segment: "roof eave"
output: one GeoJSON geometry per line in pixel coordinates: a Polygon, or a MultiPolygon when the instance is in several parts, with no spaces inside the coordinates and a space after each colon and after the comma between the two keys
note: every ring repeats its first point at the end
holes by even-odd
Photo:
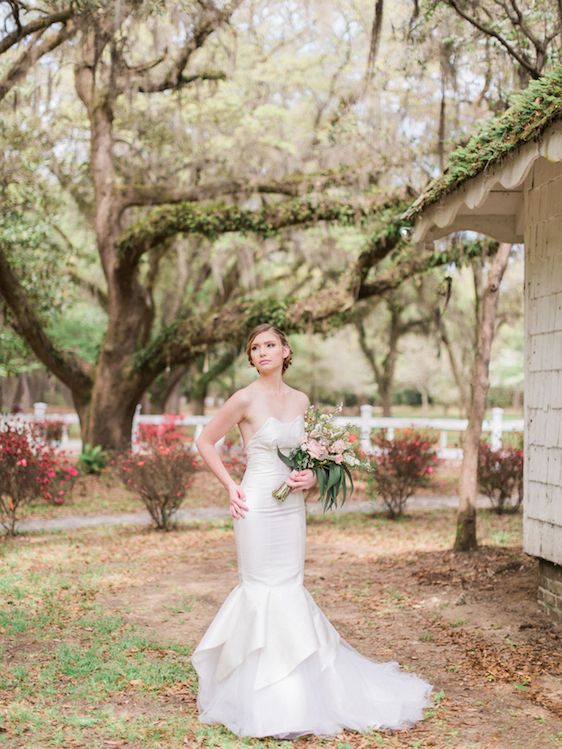
{"type": "Polygon", "coordinates": [[[539,139],[521,145],[499,163],[486,169],[423,210],[414,220],[412,239],[415,243],[437,239],[454,231],[471,230],[485,234],[501,241],[513,243],[523,242],[524,223],[523,218],[523,199],[524,183],[537,159],[543,158],[553,162],[562,162],[562,122],[558,120],[544,130],[539,139]]]}

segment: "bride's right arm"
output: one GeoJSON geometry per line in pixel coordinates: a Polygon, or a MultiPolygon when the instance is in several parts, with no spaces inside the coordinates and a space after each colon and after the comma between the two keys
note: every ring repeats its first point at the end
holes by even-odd
{"type": "Polygon", "coordinates": [[[242,420],[248,404],[247,398],[243,392],[239,391],[232,395],[206,425],[196,441],[197,448],[204,462],[229,492],[231,514],[233,518],[244,517],[244,511],[249,509],[245,502],[245,495],[243,490],[232,478],[225,467],[215,445],[227,432],[242,420]]]}

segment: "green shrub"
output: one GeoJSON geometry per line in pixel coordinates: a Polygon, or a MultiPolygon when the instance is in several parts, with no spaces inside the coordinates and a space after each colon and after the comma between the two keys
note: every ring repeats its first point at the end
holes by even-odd
{"type": "Polygon", "coordinates": [[[108,453],[99,445],[96,446],[86,443],[80,456],[79,455],[78,464],[83,472],[89,474],[99,474],[107,464],[109,457],[108,453]]]}

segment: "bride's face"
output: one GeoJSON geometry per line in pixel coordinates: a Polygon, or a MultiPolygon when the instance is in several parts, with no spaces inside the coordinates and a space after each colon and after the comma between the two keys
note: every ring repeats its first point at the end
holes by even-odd
{"type": "Polygon", "coordinates": [[[273,331],[266,331],[257,335],[252,342],[250,352],[252,361],[259,372],[268,372],[283,366],[283,360],[290,352],[288,347],[282,345],[281,341],[273,331]]]}

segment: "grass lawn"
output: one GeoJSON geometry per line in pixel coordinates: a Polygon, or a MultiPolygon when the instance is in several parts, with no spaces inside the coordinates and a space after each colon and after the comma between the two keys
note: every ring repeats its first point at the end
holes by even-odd
{"type": "Polygon", "coordinates": [[[401,732],[343,733],[335,738],[306,737],[294,742],[250,739],[240,740],[224,728],[199,724],[196,708],[197,678],[187,659],[222,601],[238,579],[231,521],[192,522],[168,533],[122,526],[58,533],[30,534],[0,542],[0,625],[1,641],[0,700],[0,745],[13,749],[59,747],[140,749],[192,747],[328,747],[335,749],[427,749],[549,749],[562,746],[560,678],[560,633],[535,604],[537,562],[521,551],[521,516],[498,517],[485,510],[478,513],[480,550],[463,555],[450,552],[454,531],[454,513],[451,509],[416,510],[399,521],[358,513],[309,518],[305,584],[344,638],[374,660],[398,660],[405,669],[419,673],[434,685],[434,703],[418,726],[401,732]]]}

